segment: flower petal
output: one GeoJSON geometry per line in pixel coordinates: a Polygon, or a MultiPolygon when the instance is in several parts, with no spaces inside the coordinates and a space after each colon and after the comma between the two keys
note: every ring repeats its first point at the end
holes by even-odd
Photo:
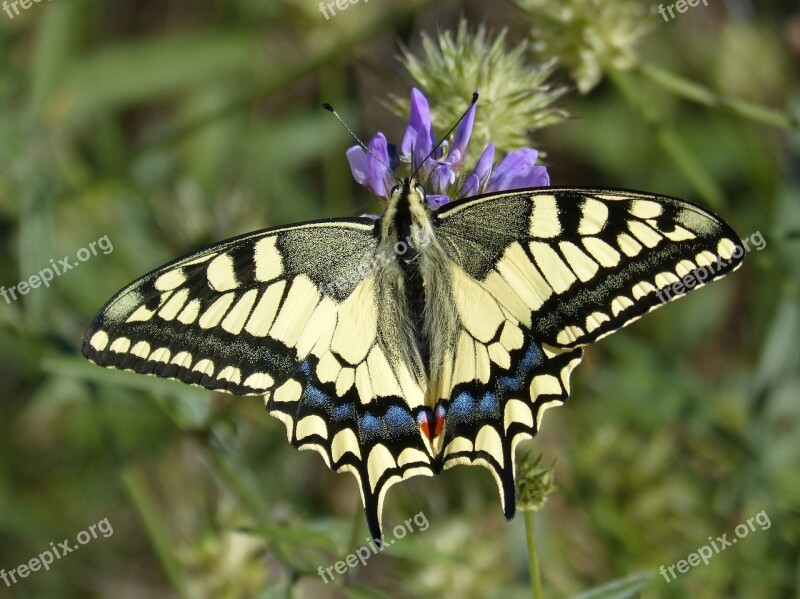
{"type": "MultiPolygon", "coordinates": [[[[353,146],[347,150],[346,154],[353,176],[358,183],[365,186],[380,197],[388,198],[388,190],[391,185],[390,175],[386,166],[359,146],[353,146]]],[[[379,132],[368,142],[368,147],[375,155],[388,164],[390,160],[387,143],[385,136],[379,132]]]]}
{"type": "Polygon", "coordinates": [[[428,103],[424,95],[418,89],[413,88],[411,94],[411,101],[409,121],[401,146],[401,155],[410,158],[413,171],[417,168],[433,149],[435,142],[428,103]]]}
{"type": "Polygon", "coordinates": [[[476,105],[472,104],[459,125],[454,135],[452,145],[450,147],[445,161],[452,165],[455,171],[459,169],[466,153],[474,123],[476,105]]]}
{"type": "Polygon", "coordinates": [[[429,206],[434,210],[439,208],[445,205],[450,202],[450,197],[446,195],[434,194],[430,194],[426,196],[426,200],[429,206]]]}
{"type": "Polygon", "coordinates": [[[502,191],[545,186],[549,185],[549,177],[545,167],[535,165],[538,155],[536,149],[524,148],[509,153],[501,162],[493,172],[485,188],[486,192],[502,191]]]}
{"type": "Polygon", "coordinates": [[[495,149],[494,144],[490,143],[479,158],[473,171],[466,179],[459,194],[459,197],[469,197],[480,193],[485,185],[492,171],[495,149]]]}
{"type": "Polygon", "coordinates": [[[454,184],[456,180],[456,173],[448,163],[436,163],[436,164],[429,180],[431,189],[440,194],[447,194],[450,186],[454,184]]]}

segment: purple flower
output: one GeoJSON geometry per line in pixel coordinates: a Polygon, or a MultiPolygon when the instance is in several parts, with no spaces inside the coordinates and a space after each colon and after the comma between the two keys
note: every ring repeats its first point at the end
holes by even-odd
{"type": "MultiPolygon", "coordinates": [[[[396,146],[387,143],[382,133],[378,133],[368,144],[369,149],[394,170],[401,163],[408,163],[428,192],[426,198],[430,208],[437,209],[453,200],[483,193],[535,187],[549,186],[549,176],[545,167],[535,165],[539,152],[528,147],[510,152],[494,168],[495,146],[491,143],[485,148],[471,173],[460,176],[474,124],[476,105],[472,105],[455,131],[451,144],[444,143],[429,157],[437,142],[433,129],[427,98],[415,87],[411,93],[411,103],[409,121],[398,155],[396,146]]],[[[358,146],[353,146],[346,152],[355,180],[381,197],[388,198],[395,181],[385,166],[358,146]]]]}

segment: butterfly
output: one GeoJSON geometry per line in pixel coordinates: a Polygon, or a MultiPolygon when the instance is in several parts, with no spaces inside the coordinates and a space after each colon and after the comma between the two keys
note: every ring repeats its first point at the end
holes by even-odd
{"type": "Polygon", "coordinates": [[[167,378],[241,396],[264,396],[267,410],[285,424],[289,442],[297,448],[316,450],[330,469],[356,476],[371,536],[382,539],[381,518],[386,491],[394,484],[417,475],[432,476],[456,465],[480,465],[489,469],[496,481],[507,520],[515,513],[515,447],[538,432],[546,409],[564,404],[570,391],[570,374],[582,359],[583,348],[667,302],[737,269],[745,255],[741,241],[729,225],[699,206],[678,199],[640,192],[579,188],[540,188],[485,194],[453,202],[435,210],[426,205],[426,189],[411,176],[393,188],[381,218],[334,218],[272,228],[224,241],[160,267],[122,289],[101,310],[84,335],[82,354],[99,365],[167,378]]]}

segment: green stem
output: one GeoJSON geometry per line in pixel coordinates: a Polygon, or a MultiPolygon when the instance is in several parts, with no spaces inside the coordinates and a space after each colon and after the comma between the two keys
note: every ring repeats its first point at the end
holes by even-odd
{"type": "Polygon", "coordinates": [[[608,75],[620,94],[632,108],[637,110],[645,123],[649,126],[655,138],[664,151],[681,171],[704,201],[713,208],[720,208],[724,203],[724,194],[712,177],[704,170],[700,163],[693,155],[690,149],[671,127],[664,123],[660,116],[655,114],[653,110],[641,96],[637,87],[631,80],[628,74],[621,71],[610,71],[608,75]]]}
{"type": "Polygon", "coordinates": [[[651,81],[679,97],[707,107],[725,109],[739,116],[759,123],[786,130],[800,129],[800,118],[771,109],[756,105],[738,98],[731,98],[718,94],[699,84],[653,65],[641,64],[638,68],[638,72],[651,81]]]}
{"type": "Polygon", "coordinates": [[[542,599],[543,597],[540,572],[535,537],[534,512],[526,509],[523,513],[526,531],[526,535],[528,555],[529,567],[531,579],[531,586],[534,599],[542,599]]]}

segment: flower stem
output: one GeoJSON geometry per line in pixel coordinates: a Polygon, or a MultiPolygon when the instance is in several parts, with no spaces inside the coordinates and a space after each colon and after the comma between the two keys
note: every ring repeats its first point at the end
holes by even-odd
{"type": "Polygon", "coordinates": [[[731,98],[718,94],[699,84],[652,65],[640,64],[637,71],[646,78],[677,96],[704,106],[712,108],[723,108],[741,117],[763,124],[782,129],[800,129],[800,118],[771,109],[756,105],[738,98],[731,98]]]}
{"type": "Polygon", "coordinates": [[[535,537],[534,511],[526,510],[523,513],[525,524],[528,555],[529,567],[531,579],[531,586],[534,599],[542,599],[543,597],[540,572],[535,537]]]}

